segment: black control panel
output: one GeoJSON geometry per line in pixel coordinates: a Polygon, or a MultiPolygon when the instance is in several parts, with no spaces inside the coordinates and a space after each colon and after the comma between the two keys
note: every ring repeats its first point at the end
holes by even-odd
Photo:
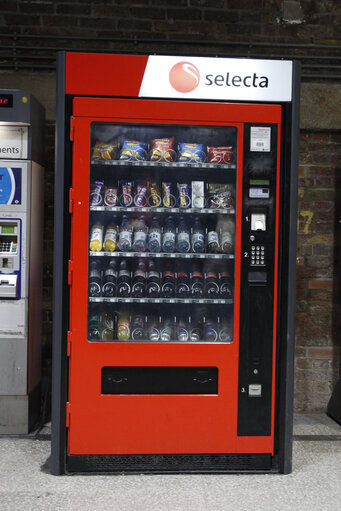
{"type": "Polygon", "coordinates": [[[271,434],[273,343],[274,280],[276,223],[277,149],[277,124],[245,124],[244,129],[242,235],[241,290],[239,367],[238,412],[238,436],[266,436],[271,434]]]}

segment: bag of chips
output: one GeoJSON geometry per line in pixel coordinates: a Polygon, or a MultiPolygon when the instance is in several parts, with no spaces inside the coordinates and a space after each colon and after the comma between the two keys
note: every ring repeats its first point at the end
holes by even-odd
{"type": "Polygon", "coordinates": [[[157,139],[152,139],[151,144],[150,161],[159,161],[174,162],[176,158],[176,153],[174,150],[174,136],[169,138],[157,139]]]}
{"type": "Polygon", "coordinates": [[[117,157],[117,151],[118,147],[117,144],[108,144],[100,142],[97,142],[94,147],[93,150],[92,157],[90,157],[94,160],[115,160],[117,157]]]}
{"type": "Polygon", "coordinates": [[[201,144],[191,143],[193,144],[187,143],[178,143],[178,161],[183,162],[191,162],[196,163],[205,161],[205,157],[204,146],[201,144]]]}
{"type": "Polygon", "coordinates": [[[230,209],[234,206],[234,202],[231,185],[227,184],[209,183],[207,187],[207,195],[208,207],[211,208],[230,209]]]}
{"type": "Polygon", "coordinates": [[[120,154],[120,160],[138,161],[142,161],[147,159],[148,144],[143,142],[136,141],[130,140],[124,140],[122,146],[120,154]]]}
{"type": "Polygon", "coordinates": [[[233,150],[232,146],[222,146],[218,147],[207,147],[208,157],[208,162],[211,163],[220,163],[220,164],[224,163],[229,164],[233,163],[233,150]]]}

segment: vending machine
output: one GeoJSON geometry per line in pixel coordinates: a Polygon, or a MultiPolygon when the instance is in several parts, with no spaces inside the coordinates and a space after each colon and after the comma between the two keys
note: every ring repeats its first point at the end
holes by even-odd
{"type": "Polygon", "coordinates": [[[42,247],[43,237],[43,135],[45,112],[43,108],[29,92],[17,90],[0,90],[0,434],[27,434],[35,424],[40,414],[41,354],[42,247]]]}
{"type": "Polygon", "coordinates": [[[61,53],[58,60],[55,224],[52,447],[51,470],[55,474],[78,472],[215,472],[291,472],[295,282],[296,218],[299,94],[299,63],[291,61],[188,56],[79,53],[61,53]]]}

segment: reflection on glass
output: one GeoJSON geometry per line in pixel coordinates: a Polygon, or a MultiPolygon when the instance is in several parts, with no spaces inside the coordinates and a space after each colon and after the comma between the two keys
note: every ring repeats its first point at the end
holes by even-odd
{"type": "Polygon", "coordinates": [[[211,343],[233,341],[235,226],[237,129],[233,127],[115,124],[111,123],[93,123],[91,129],[91,150],[89,196],[88,341],[211,343]]]}

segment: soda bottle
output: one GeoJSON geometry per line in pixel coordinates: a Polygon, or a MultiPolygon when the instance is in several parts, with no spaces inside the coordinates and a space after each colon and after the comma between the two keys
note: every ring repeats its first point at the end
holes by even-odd
{"type": "Polygon", "coordinates": [[[231,232],[226,230],[227,231],[223,231],[221,237],[221,248],[223,253],[229,254],[233,253],[233,238],[231,232]]]}
{"type": "Polygon", "coordinates": [[[160,278],[160,273],[161,272],[157,271],[155,260],[151,259],[149,261],[149,270],[147,278],[146,292],[146,296],[149,298],[156,298],[160,296],[161,285],[160,278]]]}
{"type": "Polygon", "coordinates": [[[204,297],[204,280],[202,272],[198,263],[196,261],[193,265],[193,270],[191,274],[190,279],[191,297],[197,299],[203,299],[204,297]]]}
{"type": "Polygon", "coordinates": [[[115,297],[117,289],[117,259],[111,259],[107,268],[104,273],[103,282],[102,293],[104,297],[115,297]]]}
{"type": "Polygon", "coordinates": [[[208,234],[207,235],[207,244],[208,252],[211,253],[218,253],[220,250],[219,238],[218,233],[216,230],[209,230],[208,234]]]}
{"type": "Polygon", "coordinates": [[[173,271],[169,261],[167,261],[165,267],[165,268],[162,274],[162,284],[161,293],[162,297],[167,298],[172,298],[174,297],[175,289],[175,276],[174,271],[173,271]]]}
{"type": "Polygon", "coordinates": [[[115,223],[109,225],[106,229],[105,234],[103,246],[104,251],[109,252],[114,252],[116,249],[117,245],[118,227],[115,223]]]}
{"type": "Polygon", "coordinates": [[[185,342],[189,340],[189,333],[187,325],[184,319],[180,318],[177,324],[177,340],[183,342],[185,342]]]}
{"type": "Polygon", "coordinates": [[[130,297],[131,287],[131,275],[129,270],[128,263],[126,259],[122,259],[120,262],[118,275],[117,286],[117,296],[120,297],[130,297]]]}
{"type": "Polygon", "coordinates": [[[180,269],[182,263],[178,262],[178,268],[176,282],[176,297],[179,298],[188,298],[190,295],[190,281],[188,273],[185,269],[180,269]]]}
{"type": "Polygon", "coordinates": [[[204,323],[204,340],[208,342],[215,342],[219,339],[218,338],[217,330],[215,322],[210,318],[208,318],[204,323]]]}
{"type": "Polygon", "coordinates": [[[204,231],[201,225],[200,219],[197,216],[194,220],[194,222],[192,230],[192,240],[191,238],[192,251],[195,253],[204,253],[205,243],[204,231]]]}
{"type": "Polygon", "coordinates": [[[140,217],[137,221],[135,225],[133,241],[133,251],[140,252],[144,252],[146,251],[147,243],[147,232],[148,230],[145,221],[144,217],[140,217]]]}
{"type": "Polygon", "coordinates": [[[220,296],[221,298],[226,299],[231,299],[232,297],[232,286],[231,279],[230,275],[228,271],[222,271],[219,276],[220,296]]]}
{"type": "Polygon", "coordinates": [[[88,336],[89,340],[98,340],[101,338],[100,331],[100,318],[99,314],[94,314],[89,317],[88,324],[88,336]]]}
{"type": "Polygon", "coordinates": [[[99,263],[97,261],[93,261],[90,263],[89,278],[88,284],[89,286],[89,296],[92,297],[100,297],[101,295],[101,272],[99,267],[99,263]]]}
{"type": "Polygon", "coordinates": [[[217,299],[219,296],[219,285],[218,274],[215,268],[211,267],[208,271],[205,276],[205,294],[206,298],[211,299],[217,299]]]}
{"type": "Polygon", "coordinates": [[[110,341],[113,340],[114,336],[114,319],[112,314],[107,312],[101,315],[101,339],[106,341],[110,341]]]}
{"type": "Polygon", "coordinates": [[[121,312],[119,315],[117,326],[117,339],[120,341],[128,341],[130,338],[130,321],[129,314],[126,312],[121,312]]]}
{"type": "Polygon", "coordinates": [[[166,318],[162,323],[160,335],[160,340],[163,341],[170,341],[173,337],[174,326],[174,322],[172,318],[166,318]]]}
{"type": "Polygon", "coordinates": [[[133,316],[131,324],[131,332],[132,340],[139,341],[144,339],[145,337],[145,318],[142,314],[137,314],[133,316]]]}
{"type": "Polygon", "coordinates": [[[192,342],[197,342],[201,340],[202,340],[202,326],[200,320],[195,320],[192,324],[192,319],[190,316],[189,321],[189,340],[192,342]]]}
{"type": "Polygon", "coordinates": [[[166,253],[171,253],[175,251],[175,226],[172,217],[168,217],[165,223],[163,231],[162,250],[166,253]]]}
{"type": "Polygon", "coordinates": [[[190,251],[190,231],[188,227],[184,218],[180,217],[177,240],[177,251],[180,253],[185,253],[190,251]]]}
{"type": "Polygon", "coordinates": [[[147,338],[151,341],[158,341],[160,338],[160,326],[161,318],[159,318],[155,316],[150,316],[147,321],[147,338]]]}
{"type": "Polygon", "coordinates": [[[219,324],[219,339],[221,342],[225,342],[230,343],[233,341],[233,329],[232,322],[225,318],[221,324],[219,324]]]}
{"type": "Polygon", "coordinates": [[[89,245],[90,251],[93,251],[98,252],[102,250],[103,244],[103,231],[104,229],[102,224],[94,224],[91,229],[90,239],[90,243],[89,245]]]}
{"type": "Polygon", "coordinates": [[[130,251],[132,246],[132,231],[130,223],[127,216],[123,215],[121,224],[119,234],[118,246],[120,251],[125,252],[130,251]]]}
{"type": "Polygon", "coordinates": [[[161,228],[158,220],[157,217],[153,217],[149,231],[148,238],[148,248],[150,252],[157,253],[155,252],[160,252],[161,248],[161,228]]]}
{"type": "Polygon", "coordinates": [[[132,282],[132,291],[131,296],[135,298],[141,298],[145,296],[146,288],[146,271],[145,262],[142,258],[138,259],[136,268],[133,273],[132,282]]]}

